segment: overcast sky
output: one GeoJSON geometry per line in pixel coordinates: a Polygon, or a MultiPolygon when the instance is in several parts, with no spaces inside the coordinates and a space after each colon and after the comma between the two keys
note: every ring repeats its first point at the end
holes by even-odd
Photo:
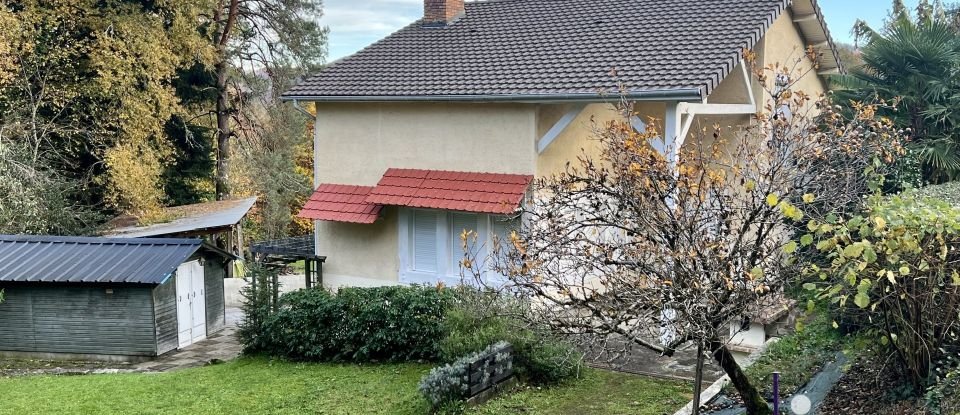
{"type": "MultiPolygon", "coordinates": [[[[419,18],[422,14],[423,0],[325,0],[325,13],[321,22],[330,28],[329,49],[328,61],[332,61],[353,53],[419,18]]],[[[891,0],[819,0],[834,39],[843,42],[852,43],[850,30],[857,19],[862,19],[878,26],[886,16],[891,0]]],[[[919,0],[905,0],[908,6],[915,7],[919,0]]]]}

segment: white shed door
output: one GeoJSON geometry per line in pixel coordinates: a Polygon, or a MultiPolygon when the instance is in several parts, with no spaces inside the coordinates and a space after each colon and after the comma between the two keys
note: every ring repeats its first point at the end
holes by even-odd
{"type": "Polygon", "coordinates": [[[206,337],[204,278],[203,268],[198,261],[192,261],[180,265],[177,270],[176,277],[178,332],[179,348],[187,346],[206,337]]]}

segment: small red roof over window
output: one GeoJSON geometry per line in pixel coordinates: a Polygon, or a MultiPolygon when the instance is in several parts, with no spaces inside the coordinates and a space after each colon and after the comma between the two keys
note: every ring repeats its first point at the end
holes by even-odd
{"type": "Polygon", "coordinates": [[[319,220],[371,224],[375,222],[379,215],[382,205],[369,203],[365,201],[373,188],[368,186],[360,186],[329,184],[321,184],[315,191],[298,215],[301,218],[319,220]]]}
{"type": "Polygon", "coordinates": [[[521,202],[533,178],[529,175],[502,174],[404,169],[389,169],[366,199],[367,203],[471,212],[480,213],[508,214],[513,212],[521,202]]]}

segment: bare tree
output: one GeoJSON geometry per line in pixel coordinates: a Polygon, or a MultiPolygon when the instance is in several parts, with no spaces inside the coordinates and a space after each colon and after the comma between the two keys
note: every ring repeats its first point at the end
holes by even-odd
{"type": "Polygon", "coordinates": [[[857,106],[856,117],[846,120],[827,100],[794,90],[796,81],[807,74],[795,72],[796,66],[755,69],[762,82],[769,79],[767,110],[742,130],[728,132],[716,126],[699,129],[681,150],[676,163],[656,148],[665,146],[652,121],[646,131],[635,131],[628,120],[635,115],[629,102],[621,104],[622,120],[596,127],[595,135],[603,152],[596,159],[584,154],[561,174],[535,181],[532,199],[521,211],[523,226],[504,240],[493,240],[491,257],[465,259],[462,264],[468,275],[480,276],[492,269],[507,277],[506,290],[533,301],[531,318],[559,332],[616,354],[638,346],[668,355],[681,345],[692,343],[702,347],[722,367],[742,397],[750,414],[768,414],[771,410],[734,359],[727,335],[730,321],[739,321],[780,298],[792,275],[790,256],[799,246],[792,238],[794,228],[805,225],[805,215],[838,211],[857,204],[868,187],[863,171],[883,166],[898,154],[900,134],[887,122],[877,121],[874,106],[857,106]]]}

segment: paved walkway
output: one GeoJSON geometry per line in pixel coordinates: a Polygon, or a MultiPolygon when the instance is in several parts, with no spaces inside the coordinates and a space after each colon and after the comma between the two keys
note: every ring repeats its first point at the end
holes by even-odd
{"type": "Polygon", "coordinates": [[[236,308],[226,308],[226,328],[210,336],[206,339],[193,344],[182,349],[170,352],[161,356],[154,360],[135,365],[133,370],[148,372],[162,372],[206,365],[234,359],[239,356],[242,348],[236,336],[236,326],[242,318],[242,312],[236,308]]]}
{"type": "MultiPolygon", "coordinates": [[[[672,357],[661,356],[660,354],[638,346],[633,347],[626,355],[611,357],[605,356],[599,353],[588,351],[586,356],[588,364],[592,366],[648,376],[693,382],[695,377],[696,360],[696,348],[691,345],[685,345],[676,351],[672,357]]],[[[706,386],[723,376],[723,371],[713,360],[708,358],[704,363],[703,381],[706,386]]]]}

